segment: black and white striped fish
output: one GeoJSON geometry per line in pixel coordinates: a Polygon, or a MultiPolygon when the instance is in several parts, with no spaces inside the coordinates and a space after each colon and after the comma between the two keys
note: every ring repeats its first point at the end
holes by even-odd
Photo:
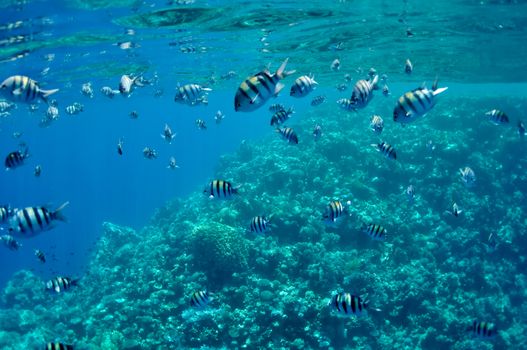
{"type": "Polygon", "coordinates": [[[301,97],[307,96],[310,92],[314,90],[318,84],[314,79],[314,75],[305,75],[296,79],[293,84],[290,90],[290,96],[296,97],[300,98],[301,97]]]}
{"type": "Polygon", "coordinates": [[[34,252],[34,254],[41,263],[45,263],[46,261],[46,259],[45,255],[41,250],[37,249],[34,252]]]}
{"type": "Polygon", "coordinates": [[[492,323],[485,322],[474,320],[472,324],[473,325],[471,325],[467,327],[467,332],[468,331],[474,336],[481,339],[490,339],[494,338],[497,334],[497,330],[496,329],[492,323]]]}
{"type": "Polygon", "coordinates": [[[70,115],[74,115],[78,114],[83,111],[84,107],[83,105],[77,102],[76,102],[71,105],[68,105],[65,109],[66,113],[70,115]]]}
{"type": "Polygon", "coordinates": [[[201,119],[196,119],[195,123],[198,128],[198,129],[202,130],[206,130],[207,128],[205,121],[201,119]]]}
{"type": "Polygon", "coordinates": [[[255,233],[264,234],[270,227],[269,223],[269,219],[265,216],[256,216],[251,219],[250,226],[250,232],[255,233]]]}
{"type": "Polygon", "coordinates": [[[354,86],[350,100],[351,102],[352,108],[357,109],[365,108],[373,97],[373,91],[376,87],[378,82],[378,75],[375,75],[372,79],[368,80],[358,80],[354,86]]]}
{"type": "Polygon", "coordinates": [[[339,104],[340,108],[347,111],[356,111],[355,107],[351,100],[349,99],[344,98],[337,100],[337,104],[339,104]]]}
{"type": "Polygon", "coordinates": [[[61,212],[70,202],[66,202],[54,211],[51,211],[45,207],[27,207],[23,209],[17,209],[10,221],[10,226],[9,230],[12,232],[16,232],[22,236],[27,237],[32,234],[36,234],[53,228],[56,221],[66,221],[66,219],[61,212]]]}
{"type": "Polygon", "coordinates": [[[22,246],[13,236],[9,235],[3,235],[1,236],[0,237],[0,241],[8,248],[13,251],[17,250],[22,246]]]}
{"type": "Polygon", "coordinates": [[[162,138],[167,142],[170,144],[175,137],[177,133],[173,133],[171,129],[168,124],[165,124],[165,125],[162,135],[161,133],[161,138],[162,138]]]}
{"type": "Polygon", "coordinates": [[[502,111],[497,109],[493,109],[493,110],[487,112],[484,114],[488,117],[490,122],[496,125],[504,125],[509,123],[509,119],[507,115],[502,111]]]}
{"type": "Polygon", "coordinates": [[[203,192],[209,196],[209,198],[228,199],[233,197],[231,196],[238,194],[238,187],[233,187],[231,183],[227,181],[223,180],[212,180],[205,188],[203,192]]]}
{"type": "Polygon", "coordinates": [[[337,315],[347,317],[354,316],[358,317],[367,315],[368,301],[363,299],[359,296],[357,296],[344,292],[333,295],[328,305],[332,312],[336,313],[337,315]]]}
{"type": "Polygon", "coordinates": [[[284,105],[282,104],[273,104],[269,107],[269,111],[275,113],[279,111],[284,110],[286,109],[284,105]]]}
{"type": "Polygon", "coordinates": [[[273,114],[270,123],[271,126],[278,125],[280,125],[287,121],[294,112],[294,111],[293,107],[291,107],[287,110],[281,110],[273,114]]]}
{"type": "Polygon", "coordinates": [[[365,233],[372,238],[372,239],[381,241],[385,240],[385,236],[387,232],[387,230],[382,226],[377,224],[371,223],[367,224],[363,222],[361,229],[361,231],[365,233]]]}
{"type": "Polygon", "coordinates": [[[447,90],[447,87],[439,88],[435,90],[430,90],[425,87],[421,87],[406,93],[400,97],[396,103],[393,114],[393,120],[402,124],[410,123],[422,117],[435,106],[437,96],[447,90]]]}
{"type": "Polygon", "coordinates": [[[44,350],[74,350],[74,349],[73,345],[70,345],[58,342],[48,342],[45,347],[44,350]]]}
{"type": "Polygon", "coordinates": [[[370,122],[370,126],[371,130],[378,134],[382,133],[384,127],[384,123],[383,118],[377,115],[373,115],[370,122]]]}
{"type": "Polygon", "coordinates": [[[208,291],[195,291],[192,295],[190,299],[190,305],[194,308],[200,309],[205,307],[212,301],[212,297],[208,291]]]}
{"type": "Polygon", "coordinates": [[[106,86],[105,86],[101,88],[100,91],[102,94],[110,98],[112,98],[116,95],[121,93],[120,92],[119,90],[115,90],[110,87],[106,86]]]}
{"type": "Polygon", "coordinates": [[[5,166],[6,170],[14,169],[24,164],[24,160],[29,157],[28,149],[27,148],[23,151],[15,151],[11,152],[6,156],[5,161],[5,166]]]}
{"type": "Polygon", "coordinates": [[[280,133],[283,138],[289,143],[298,144],[298,137],[296,133],[293,129],[289,127],[284,127],[286,128],[280,128],[276,129],[276,132],[280,133]]]}
{"type": "Polygon", "coordinates": [[[196,84],[187,84],[182,86],[178,86],[174,100],[176,102],[186,104],[193,106],[206,101],[206,93],[212,91],[212,89],[204,87],[200,85],[196,84]]]}
{"type": "Polygon", "coordinates": [[[254,111],[263,105],[273,96],[277,96],[284,86],[280,81],[284,78],[296,72],[294,71],[285,71],[288,60],[287,58],[275,73],[271,74],[267,69],[247,78],[241,83],[236,92],[235,96],[234,105],[235,111],[248,112],[254,111]]]}
{"type": "Polygon", "coordinates": [[[45,286],[47,291],[53,291],[57,293],[68,290],[69,289],[73,286],[77,286],[78,282],[77,280],[74,280],[68,277],[64,277],[58,276],[46,282],[45,286]]]}
{"type": "Polygon", "coordinates": [[[311,102],[311,106],[316,106],[320,105],[326,101],[326,96],[324,95],[319,95],[314,97],[311,102]]]}
{"type": "Polygon", "coordinates": [[[396,160],[396,150],[392,146],[387,143],[383,142],[382,142],[378,144],[372,144],[373,148],[374,147],[386,157],[386,158],[396,160]]]}
{"type": "Polygon", "coordinates": [[[40,98],[46,102],[49,96],[59,91],[59,89],[45,90],[41,89],[36,81],[33,80],[26,76],[16,75],[4,80],[0,85],[0,93],[6,98],[16,102],[22,102],[29,103],[38,98],[40,98]]]}
{"type": "MultiPolygon", "coordinates": [[[[336,222],[338,218],[342,217],[344,214],[348,213],[348,209],[344,206],[340,200],[334,200],[329,203],[326,207],[325,211],[323,215],[323,220],[327,223],[334,223],[336,222]]],[[[349,200],[346,204],[349,206],[351,203],[349,200]]]]}

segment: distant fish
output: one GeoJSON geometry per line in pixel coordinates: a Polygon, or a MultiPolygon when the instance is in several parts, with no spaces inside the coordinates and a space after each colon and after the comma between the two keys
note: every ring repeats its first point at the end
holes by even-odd
{"type": "Polygon", "coordinates": [[[467,328],[468,333],[469,332],[475,337],[482,339],[490,339],[494,338],[497,334],[497,331],[492,323],[483,322],[475,320],[474,320],[472,324],[468,327],[467,328]]]}
{"type": "Polygon", "coordinates": [[[82,96],[83,95],[87,97],[92,98],[93,98],[94,94],[91,82],[86,83],[82,84],[81,89],[82,96]]]}
{"type": "Polygon", "coordinates": [[[296,79],[293,84],[290,90],[290,96],[297,97],[303,97],[307,96],[310,92],[314,90],[318,84],[314,79],[313,75],[305,75],[296,79]]]}
{"type": "Polygon", "coordinates": [[[40,165],[36,165],[34,169],[34,176],[36,177],[40,177],[42,170],[40,165]]]}
{"type": "Polygon", "coordinates": [[[175,137],[177,133],[173,133],[171,129],[168,124],[165,124],[164,130],[162,134],[161,133],[161,138],[162,138],[167,142],[170,144],[175,137]]]}
{"type": "Polygon", "coordinates": [[[405,62],[405,73],[407,74],[411,74],[413,71],[413,65],[412,63],[408,58],[405,62]]]}
{"type": "Polygon", "coordinates": [[[402,124],[410,123],[422,117],[433,108],[436,102],[437,96],[447,90],[447,87],[437,89],[433,91],[428,89],[425,87],[420,87],[404,94],[398,100],[394,109],[393,116],[393,120],[402,124]]]}
{"type": "Polygon", "coordinates": [[[50,105],[47,109],[46,111],[45,118],[50,123],[57,120],[59,117],[59,111],[57,107],[52,105],[50,105]]]}
{"type": "Polygon", "coordinates": [[[384,123],[383,119],[379,116],[377,115],[373,115],[370,122],[370,129],[376,133],[379,134],[383,133],[382,132],[384,127],[384,123]]]}
{"type": "Polygon", "coordinates": [[[112,98],[116,95],[121,93],[120,92],[119,90],[115,90],[110,87],[106,86],[105,86],[101,88],[100,91],[102,94],[110,98],[112,98]]]}
{"type": "Polygon", "coordinates": [[[523,138],[527,133],[526,134],[526,129],[524,124],[520,119],[518,122],[518,131],[520,138],[523,138]]]}
{"type": "Polygon", "coordinates": [[[39,97],[46,102],[49,96],[59,91],[59,89],[46,90],[40,89],[40,88],[37,82],[27,77],[28,76],[15,75],[4,80],[0,85],[0,92],[4,97],[16,102],[21,102],[30,103],[39,97]]]}
{"type": "Polygon", "coordinates": [[[376,87],[378,82],[378,75],[375,75],[374,77],[368,80],[358,80],[354,86],[350,100],[353,108],[358,109],[365,108],[373,97],[373,91],[376,87]]]}
{"type": "Polygon", "coordinates": [[[282,104],[273,104],[269,107],[269,111],[275,113],[279,111],[284,110],[286,109],[284,105],[282,104]]]}
{"type": "Polygon", "coordinates": [[[267,69],[245,79],[238,88],[235,95],[234,105],[235,111],[248,112],[254,111],[262,106],[273,96],[277,96],[284,86],[280,81],[281,80],[290,75],[295,73],[295,71],[285,71],[288,60],[287,58],[275,73],[271,74],[267,69]]]}
{"type": "Polygon", "coordinates": [[[198,129],[202,130],[206,130],[207,128],[205,121],[201,119],[196,119],[195,123],[198,128],[198,129]]]}
{"type": "Polygon", "coordinates": [[[277,126],[282,124],[286,122],[294,112],[294,111],[293,107],[290,107],[287,111],[285,110],[281,110],[275,113],[271,118],[270,125],[273,126],[277,126]]]}
{"type": "Polygon", "coordinates": [[[288,143],[298,144],[298,137],[296,133],[293,129],[289,127],[284,127],[286,128],[280,128],[276,129],[276,133],[277,131],[283,138],[283,139],[287,140],[288,143]]]}
{"type": "Polygon", "coordinates": [[[28,149],[26,147],[24,151],[19,150],[11,152],[6,156],[5,161],[5,166],[6,170],[14,169],[19,167],[23,165],[25,160],[29,157],[28,149]]]}
{"type": "Polygon", "coordinates": [[[209,196],[209,198],[226,199],[232,198],[233,196],[238,194],[238,187],[233,187],[231,183],[227,181],[223,180],[212,180],[205,188],[203,192],[209,196]]]}
{"type": "Polygon", "coordinates": [[[450,211],[444,211],[447,213],[455,217],[459,217],[459,215],[463,212],[455,202],[454,202],[452,206],[452,210],[450,211]]]}
{"type": "Polygon", "coordinates": [[[203,104],[206,99],[206,93],[212,91],[212,89],[204,87],[200,85],[196,84],[187,84],[182,86],[178,86],[174,100],[175,102],[180,103],[187,104],[193,106],[201,103],[203,104]]]}
{"type": "Polygon", "coordinates": [[[194,308],[195,308],[199,309],[204,308],[212,301],[212,297],[210,295],[208,291],[195,291],[192,295],[190,301],[190,305],[194,308]]]}
{"type": "Polygon", "coordinates": [[[21,209],[17,209],[10,221],[10,226],[9,228],[10,232],[15,232],[24,237],[28,237],[32,234],[35,235],[41,232],[49,230],[55,226],[55,222],[60,221],[64,222],[67,220],[61,211],[70,203],[66,202],[53,211],[51,211],[46,207],[43,206],[39,207],[28,207],[21,209]]]}
{"type": "Polygon", "coordinates": [[[237,73],[234,71],[230,71],[220,76],[221,79],[225,80],[229,80],[237,76],[237,73]]]}
{"type": "Polygon", "coordinates": [[[346,91],[348,89],[348,85],[345,83],[341,83],[336,86],[336,89],[340,92],[346,91]]]}
{"type": "Polygon", "coordinates": [[[41,250],[37,249],[34,252],[34,254],[38,260],[42,263],[44,263],[46,262],[46,258],[44,253],[41,250]]]}
{"type": "Polygon", "coordinates": [[[498,245],[498,240],[496,239],[496,235],[492,233],[489,235],[486,242],[485,243],[489,252],[494,252],[496,249],[498,245]]]}
{"type": "Polygon", "coordinates": [[[17,241],[16,240],[13,236],[9,235],[4,235],[0,236],[0,241],[9,249],[13,251],[15,251],[19,249],[22,245],[17,241]]]}
{"type": "Polygon", "coordinates": [[[413,204],[415,197],[415,189],[413,185],[409,185],[406,190],[406,193],[407,199],[410,204],[413,204]]]}
{"type": "Polygon", "coordinates": [[[471,187],[475,186],[476,180],[476,176],[474,171],[469,167],[466,167],[459,170],[461,177],[461,179],[464,183],[466,187],[471,187]]]}
{"type": "Polygon", "coordinates": [[[351,75],[349,74],[345,74],[344,77],[345,82],[347,83],[351,83],[351,82],[353,79],[351,75]]]}
{"type": "Polygon", "coordinates": [[[384,142],[383,142],[376,144],[372,144],[373,148],[374,147],[386,157],[386,158],[396,160],[396,150],[390,145],[384,142]]]}
{"type": "Polygon", "coordinates": [[[120,138],[117,145],[117,152],[119,156],[120,154],[120,157],[123,153],[123,138],[120,138]]]}
{"type": "Polygon", "coordinates": [[[149,147],[145,147],[143,150],[143,156],[148,159],[152,160],[157,158],[157,153],[155,149],[149,147]]]}
{"type": "Polygon", "coordinates": [[[311,102],[311,106],[316,106],[320,105],[326,101],[326,96],[324,95],[319,95],[314,97],[311,102]]]}
{"type": "Polygon", "coordinates": [[[72,345],[68,345],[63,343],[55,342],[48,342],[45,347],[44,350],[74,350],[74,348],[72,345]]]}
{"type": "Polygon", "coordinates": [[[313,130],[313,136],[315,141],[318,141],[322,135],[322,129],[320,125],[318,124],[316,124],[313,130]]]}
{"type": "Polygon", "coordinates": [[[137,119],[139,117],[139,113],[135,110],[129,113],[129,117],[132,119],[137,119]]]}
{"type": "MultiPolygon", "coordinates": [[[[334,200],[329,203],[326,207],[325,211],[323,215],[323,220],[327,223],[334,223],[341,217],[345,214],[348,213],[348,209],[344,206],[340,200],[334,200]]],[[[351,203],[349,200],[346,204],[349,206],[351,203]]]]}
{"type": "Polygon", "coordinates": [[[77,102],[76,102],[71,105],[68,105],[65,109],[66,113],[70,115],[74,115],[78,114],[83,111],[84,107],[83,105],[77,102]]]}
{"type": "Polygon", "coordinates": [[[368,302],[367,300],[363,300],[360,296],[356,296],[349,293],[341,292],[333,295],[328,305],[332,311],[338,315],[347,317],[354,316],[358,317],[367,315],[368,302]]]}
{"type": "Polygon", "coordinates": [[[216,124],[220,124],[223,120],[225,117],[225,115],[219,110],[218,110],[215,115],[214,117],[216,124]]]}
{"type": "Polygon", "coordinates": [[[339,104],[340,108],[345,110],[348,111],[356,111],[355,107],[351,100],[349,99],[343,98],[338,100],[337,99],[337,104],[339,104]]]}
{"type": "Polygon", "coordinates": [[[14,214],[13,210],[11,209],[9,205],[1,205],[0,208],[0,224],[6,223],[10,217],[14,214]]]}
{"type": "Polygon", "coordinates": [[[168,169],[172,169],[173,170],[177,168],[179,168],[179,166],[177,165],[175,157],[172,156],[169,161],[169,163],[167,167],[168,169]]]}
{"type": "Polygon", "coordinates": [[[16,104],[12,103],[11,103],[7,101],[2,100],[1,102],[0,100],[0,112],[7,112],[14,108],[16,108],[16,104]]]}
{"type": "Polygon", "coordinates": [[[334,60],[333,60],[330,66],[330,68],[332,71],[336,71],[340,70],[341,66],[341,63],[339,59],[338,58],[334,60]]]}
{"type": "Polygon", "coordinates": [[[256,216],[251,219],[250,226],[250,232],[255,233],[264,234],[269,228],[269,220],[264,216],[256,216]]]}
{"type": "Polygon", "coordinates": [[[73,286],[77,286],[79,282],[68,277],[64,277],[58,276],[46,282],[45,286],[47,291],[53,291],[57,293],[68,290],[69,289],[73,286]]]}
{"type": "Polygon", "coordinates": [[[141,76],[133,77],[133,78],[129,75],[123,75],[120,80],[119,87],[119,92],[124,96],[128,97],[132,92],[133,87],[136,86],[140,86],[140,87],[144,86],[143,81],[140,77],[141,76]]]}
{"type": "Polygon", "coordinates": [[[387,231],[383,226],[377,224],[371,223],[367,224],[363,223],[361,227],[361,231],[371,237],[372,239],[381,241],[385,240],[385,238],[387,231]]]}
{"type": "Polygon", "coordinates": [[[382,92],[385,97],[387,97],[391,94],[389,88],[387,84],[384,84],[383,89],[382,87],[382,92]]]}
{"type": "Polygon", "coordinates": [[[485,114],[489,119],[490,122],[496,125],[504,125],[509,123],[509,119],[507,115],[502,111],[497,109],[494,109],[490,111],[485,113],[485,114]]]}

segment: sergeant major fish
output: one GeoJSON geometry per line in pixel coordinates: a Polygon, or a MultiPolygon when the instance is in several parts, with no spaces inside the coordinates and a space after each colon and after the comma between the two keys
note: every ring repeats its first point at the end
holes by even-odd
{"type": "Polygon", "coordinates": [[[79,282],[68,277],[64,277],[58,276],[46,282],[45,286],[46,290],[51,291],[58,293],[65,291],[69,289],[73,286],[77,286],[79,282]]]}
{"type": "MultiPolygon", "coordinates": [[[[327,223],[331,224],[336,222],[338,218],[342,217],[344,214],[348,213],[348,208],[344,206],[340,200],[334,200],[329,203],[326,207],[325,211],[323,215],[323,220],[327,223]]],[[[346,204],[349,206],[351,203],[349,200],[346,204]]]]}
{"type": "Polygon", "coordinates": [[[190,299],[190,305],[194,308],[201,309],[207,306],[212,300],[212,298],[208,291],[195,291],[192,295],[190,299]]]}
{"type": "Polygon", "coordinates": [[[1,236],[0,237],[0,241],[2,241],[5,246],[9,249],[13,251],[17,250],[22,246],[13,236],[9,235],[3,235],[1,236]]]}
{"type": "Polygon", "coordinates": [[[196,119],[195,123],[198,128],[198,129],[202,130],[206,130],[207,128],[205,121],[201,119],[196,119]]]}
{"type": "Polygon", "coordinates": [[[298,137],[296,133],[293,129],[289,127],[284,127],[286,128],[279,128],[275,131],[281,135],[283,139],[287,140],[288,143],[298,144],[298,137]]]}
{"type": "Polygon", "coordinates": [[[231,183],[227,181],[223,180],[213,180],[204,188],[203,192],[209,196],[209,198],[226,199],[232,198],[233,196],[238,194],[238,187],[233,187],[231,183]]]}
{"type": "Polygon", "coordinates": [[[313,75],[305,75],[296,79],[293,84],[290,90],[290,96],[297,97],[302,97],[307,96],[310,92],[314,90],[318,84],[314,79],[313,75]]]}
{"type": "Polygon", "coordinates": [[[238,88],[235,95],[234,104],[235,111],[246,112],[254,111],[262,106],[273,96],[277,96],[284,86],[280,81],[284,78],[295,73],[295,70],[291,71],[285,71],[288,60],[287,58],[275,73],[271,74],[267,69],[254,75],[249,77],[242,82],[238,88]]]}
{"type": "Polygon", "coordinates": [[[285,110],[281,110],[276,112],[272,117],[270,123],[271,126],[278,125],[280,125],[287,121],[294,112],[294,111],[293,107],[290,107],[287,111],[285,110]]]}
{"type": "Polygon", "coordinates": [[[264,216],[256,216],[251,219],[250,226],[249,225],[250,232],[255,233],[264,234],[269,228],[269,219],[264,216]]]}
{"type": "Polygon", "coordinates": [[[66,344],[58,342],[48,342],[45,347],[44,350],[74,350],[74,347],[71,345],[66,344]]]}
{"type": "Polygon", "coordinates": [[[369,80],[358,80],[354,86],[350,100],[353,107],[351,108],[358,109],[365,108],[373,97],[373,90],[376,89],[378,81],[378,75],[376,75],[369,80]]]}
{"type": "Polygon", "coordinates": [[[21,209],[17,209],[10,221],[10,226],[9,228],[10,232],[16,232],[22,236],[27,237],[32,234],[35,235],[41,232],[52,229],[56,221],[61,221],[65,222],[67,220],[61,211],[70,203],[66,202],[52,212],[46,207],[28,207],[21,209]]]}
{"type": "Polygon", "coordinates": [[[173,133],[171,129],[168,124],[165,124],[164,130],[162,134],[161,133],[161,138],[162,138],[167,142],[170,144],[175,137],[177,133],[173,133]]]}
{"type": "Polygon", "coordinates": [[[474,320],[471,326],[467,327],[467,331],[469,332],[475,337],[482,339],[490,339],[496,336],[497,332],[493,324],[486,322],[485,322],[474,320]]]}
{"type": "Polygon", "coordinates": [[[371,237],[372,239],[381,241],[385,240],[385,236],[387,232],[387,230],[382,226],[377,224],[371,223],[367,224],[363,222],[361,229],[361,231],[371,237]]]}
{"type": "Polygon", "coordinates": [[[157,158],[157,151],[154,149],[149,147],[145,147],[143,150],[143,156],[148,159],[152,160],[157,158]]]}
{"type": "Polygon", "coordinates": [[[113,98],[115,95],[120,93],[120,91],[119,90],[115,90],[107,86],[105,86],[100,89],[100,90],[102,94],[110,98],[113,98]]]}
{"type": "Polygon", "coordinates": [[[319,95],[314,97],[311,102],[311,106],[316,106],[320,105],[326,101],[326,96],[322,95],[319,95]]]}
{"type": "Polygon", "coordinates": [[[28,149],[26,147],[24,151],[19,151],[21,150],[11,152],[6,156],[5,161],[5,166],[6,170],[14,169],[23,165],[25,160],[29,157],[28,149]]]}
{"type": "Polygon", "coordinates": [[[179,166],[177,165],[175,157],[172,156],[169,161],[169,163],[167,167],[168,169],[172,169],[173,170],[177,168],[179,168],[179,166]]]}
{"type": "Polygon", "coordinates": [[[269,107],[269,111],[275,113],[279,111],[284,110],[286,109],[284,105],[282,104],[273,104],[269,107]]]}
{"type": "Polygon", "coordinates": [[[378,134],[382,133],[384,127],[384,123],[383,119],[379,116],[377,115],[373,115],[370,122],[370,126],[371,130],[378,134]]]}
{"type": "Polygon", "coordinates": [[[178,103],[188,104],[189,105],[194,106],[200,103],[206,103],[206,93],[212,91],[212,89],[204,87],[200,85],[196,84],[187,84],[182,86],[178,85],[175,97],[174,96],[174,101],[178,103]]]}
{"type": "Polygon", "coordinates": [[[461,180],[464,182],[465,186],[470,188],[474,186],[476,182],[476,176],[474,171],[469,167],[465,167],[461,169],[459,169],[459,171],[461,176],[461,180]]]}
{"type": "Polygon", "coordinates": [[[348,111],[356,111],[356,110],[352,101],[349,99],[342,98],[342,99],[337,100],[337,104],[339,104],[340,108],[345,110],[348,111]]]}
{"type": "Polygon", "coordinates": [[[390,145],[384,142],[383,142],[376,144],[372,144],[371,146],[375,147],[378,151],[382,153],[386,158],[396,160],[396,152],[394,148],[390,145]]]}
{"type": "Polygon", "coordinates": [[[4,97],[16,102],[21,102],[30,103],[39,97],[47,103],[47,98],[51,95],[59,91],[59,89],[44,90],[40,88],[38,83],[26,76],[16,75],[4,80],[0,85],[0,92],[4,97]]]}
{"type": "Polygon", "coordinates": [[[420,87],[404,94],[400,97],[396,103],[393,114],[393,118],[394,122],[398,122],[404,125],[405,124],[410,123],[422,117],[434,107],[437,96],[447,90],[447,87],[439,88],[435,90],[430,90],[425,87],[420,87]]]}
{"type": "Polygon", "coordinates": [[[507,124],[509,123],[509,119],[507,115],[502,111],[497,109],[493,109],[493,110],[486,112],[485,114],[489,119],[489,121],[495,125],[502,125],[507,124]]]}
{"type": "Polygon", "coordinates": [[[46,257],[44,253],[41,250],[37,249],[34,252],[34,254],[38,260],[42,263],[45,263],[46,261],[46,257]]]}
{"type": "Polygon", "coordinates": [[[328,305],[332,311],[336,313],[337,315],[346,317],[355,316],[359,317],[367,315],[368,301],[363,299],[359,296],[356,296],[349,293],[341,292],[333,295],[328,305]]]}

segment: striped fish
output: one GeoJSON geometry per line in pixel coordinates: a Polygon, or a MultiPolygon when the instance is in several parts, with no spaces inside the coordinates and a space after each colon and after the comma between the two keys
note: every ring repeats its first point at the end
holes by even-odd
{"type": "Polygon", "coordinates": [[[474,320],[471,326],[467,327],[467,331],[471,332],[472,335],[478,338],[485,339],[489,339],[493,338],[497,335],[497,331],[492,323],[483,322],[475,320],[474,320]]]}
{"type": "Polygon", "coordinates": [[[269,111],[275,113],[279,111],[284,110],[286,109],[284,105],[282,104],[273,104],[269,107],[269,111]]]}
{"type": "Polygon", "coordinates": [[[202,130],[206,130],[207,128],[205,121],[201,119],[197,119],[195,122],[198,128],[198,129],[202,130]]]}
{"type": "Polygon", "coordinates": [[[10,231],[16,232],[23,236],[26,236],[31,234],[35,234],[54,228],[54,221],[61,221],[65,222],[66,218],[62,215],[61,211],[70,203],[66,202],[54,211],[51,211],[45,207],[27,207],[16,211],[10,222],[10,231]]]}
{"type": "Polygon", "coordinates": [[[311,106],[316,106],[320,105],[326,101],[326,96],[324,95],[319,95],[314,97],[311,102],[311,106]]]}
{"type": "Polygon", "coordinates": [[[0,237],[0,241],[2,241],[4,245],[8,248],[13,251],[17,250],[22,246],[13,236],[9,235],[3,235],[1,236],[0,237]]]}
{"type": "Polygon", "coordinates": [[[69,345],[57,342],[48,342],[45,347],[44,350],[74,350],[74,347],[71,345],[69,345]]]}
{"type": "Polygon", "coordinates": [[[377,115],[373,115],[370,122],[370,126],[371,130],[378,134],[382,133],[384,127],[384,123],[383,118],[377,115]]]}
{"type": "Polygon", "coordinates": [[[4,80],[0,85],[0,92],[4,97],[16,102],[22,102],[29,103],[38,98],[40,98],[46,102],[49,96],[59,91],[59,89],[46,90],[40,89],[38,83],[26,76],[16,75],[4,80]]]}
{"type": "Polygon", "coordinates": [[[372,79],[368,80],[358,80],[354,86],[350,100],[353,107],[351,108],[358,109],[365,108],[373,97],[373,90],[375,89],[378,82],[378,75],[375,75],[372,79]]]}
{"type": "Polygon", "coordinates": [[[386,157],[386,158],[396,160],[396,152],[394,148],[390,145],[384,142],[382,142],[378,144],[372,144],[373,148],[374,147],[386,157]]]}
{"type": "Polygon", "coordinates": [[[233,187],[231,183],[227,181],[221,180],[212,180],[205,188],[203,192],[207,194],[211,198],[225,199],[232,198],[232,196],[238,194],[238,188],[233,187]]]}
{"type": "Polygon", "coordinates": [[[250,226],[250,232],[255,233],[263,234],[264,233],[269,229],[269,220],[264,216],[256,216],[251,219],[250,226]]]}
{"type": "Polygon", "coordinates": [[[34,252],[34,253],[37,258],[41,263],[45,263],[46,262],[46,258],[44,253],[41,250],[37,249],[34,252]]]}
{"type": "Polygon", "coordinates": [[[314,90],[318,84],[314,79],[314,75],[305,75],[296,79],[292,86],[290,90],[290,96],[296,97],[300,98],[301,97],[307,96],[310,92],[314,90]]]}
{"type": "Polygon", "coordinates": [[[287,121],[294,112],[293,106],[287,110],[281,110],[275,113],[272,117],[270,123],[271,126],[283,124],[286,120],[287,121]]]}
{"type": "Polygon", "coordinates": [[[208,291],[195,291],[192,295],[190,300],[190,304],[192,307],[200,309],[205,307],[212,301],[212,297],[210,295],[208,291]]]}
{"type": "Polygon", "coordinates": [[[342,98],[342,99],[337,100],[337,104],[339,104],[340,108],[347,111],[354,111],[356,110],[351,100],[349,99],[342,98]]]}
{"type": "Polygon", "coordinates": [[[383,226],[376,224],[371,223],[369,224],[363,223],[361,229],[361,231],[365,233],[371,237],[372,239],[377,240],[383,241],[387,232],[387,231],[383,226]]]}
{"type": "Polygon", "coordinates": [[[6,157],[5,162],[5,166],[6,170],[14,169],[24,164],[24,160],[29,157],[28,149],[26,148],[23,152],[21,151],[16,151],[9,153],[6,157]]]}
{"type": "Polygon", "coordinates": [[[196,84],[188,84],[180,86],[178,85],[177,91],[174,100],[175,102],[180,103],[187,104],[193,106],[206,101],[206,93],[212,91],[212,89],[203,87],[203,86],[196,84]]]}
{"type": "Polygon", "coordinates": [[[276,129],[276,132],[280,133],[282,137],[290,143],[298,144],[298,137],[294,130],[293,129],[289,127],[284,127],[286,128],[280,128],[276,129]]]}
{"type": "Polygon", "coordinates": [[[13,215],[13,213],[9,205],[4,205],[0,206],[0,224],[7,222],[9,218],[13,215]]]}
{"type": "Polygon", "coordinates": [[[470,188],[471,187],[475,186],[476,182],[476,176],[474,171],[469,167],[463,167],[465,168],[460,168],[459,171],[461,176],[461,180],[464,182],[465,186],[470,188]]]}
{"type": "Polygon", "coordinates": [[[334,295],[333,296],[328,304],[331,310],[341,316],[349,317],[350,316],[356,316],[358,317],[367,315],[368,301],[363,299],[359,296],[356,296],[349,293],[342,292],[334,295]]]}
{"type": "Polygon", "coordinates": [[[502,111],[497,109],[494,109],[490,111],[485,113],[485,115],[489,118],[490,122],[496,125],[502,125],[507,124],[509,123],[509,119],[507,115],[502,111]]]}
{"type": "Polygon", "coordinates": [[[113,98],[115,95],[120,93],[120,91],[118,90],[113,90],[111,87],[105,86],[101,88],[100,91],[102,94],[110,98],[113,98]]]}
{"type": "Polygon", "coordinates": [[[448,89],[447,87],[439,88],[435,90],[430,90],[425,87],[420,87],[404,94],[400,97],[396,103],[393,114],[393,118],[394,122],[398,122],[403,124],[410,123],[422,117],[433,108],[436,102],[436,97],[448,89]]]}
{"type": "MultiPolygon", "coordinates": [[[[338,218],[342,217],[348,210],[342,203],[341,201],[337,200],[333,201],[331,201],[327,206],[325,211],[323,215],[323,220],[327,222],[328,223],[332,223],[336,222],[338,218]]],[[[347,205],[351,204],[348,200],[347,205]]]]}
{"type": "Polygon", "coordinates": [[[45,286],[47,291],[53,291],[57,293],[59,293],[66,290],[71,288],[73,286],[77,286],[78,282],[77,280],[74,280],[68,277],[63,277],[59,276],[47,281],[45,286]]]}
{"type": "Polygon", "coordinates": [[[294,71],[285,71],[288,60],[287,58],[275,73],[271,74],[268,70],[265,70],[245,79],[240,85],[236,92],[235,96],[234,105],[235,111],[248,112],[254,111],[262,106],[273,96],[277,96],[284,86],[280,81],[284,78],[296,72],[294,71]]]}

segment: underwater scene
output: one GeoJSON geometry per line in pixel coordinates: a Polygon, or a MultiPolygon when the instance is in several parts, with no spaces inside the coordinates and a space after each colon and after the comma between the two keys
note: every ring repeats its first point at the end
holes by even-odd
{"type": "Polygon", "coordinates": [[[527,0],[444,1],[386,0],[241,1],[237,0],[1,0],[0,5],[0,150],[5,170],[0,172],[0,349],[106,349],[527,349],[527,0]]]}

